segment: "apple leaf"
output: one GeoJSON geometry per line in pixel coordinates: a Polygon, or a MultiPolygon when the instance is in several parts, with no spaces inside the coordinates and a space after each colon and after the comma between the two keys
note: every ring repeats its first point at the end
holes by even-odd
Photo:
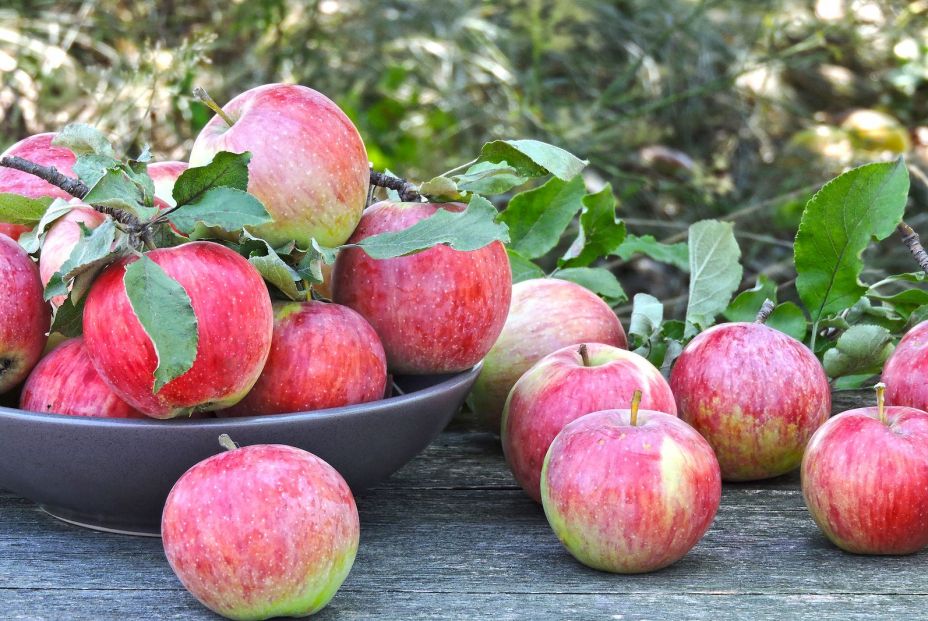
{"type": "Polygon", "coordinates": [[[544,271],[537,265],[510,248],[507,248],[507,253],[509,260],[512,273],[512,280],[513,284],[527,280],[546,277],[544,271]]]}
{"type": "Polygon", "coordinates": [[[75,208],[75,205],[69,203],[69,202],[59,198],[54,200],[45,211],[38,223],[32,230],[22,234],[19,239],[20,244],[28,253],[33,253],[38,251],[45,236],[47,228],[56,220],[75,208]]]}
{"type": "Polygon", "coordinates": [[[172,194],[176,204],[180,206],[192,203],[199,203],[207,192],[218,187],[227,187],[246,192],[248,181],[248,164],[251,158],[251,152],[246,152],[238,154],[222,151],[215,155],[212,161],[204,166],[188,168],[177,179],[172,194]]]}
{"type": "Polygon", "coordinates": [[[86,297],[82,297],[75,301],[68,297],[57,308],[53,309],[53,316],[49,333],[56,332],[68,338],[79,336],[82,332],[83,311],[86,297]]]}
{"type": "Polygon", "coordinates": [[[214,237],[213,233],[207,229],[215,229],[228,232],[240,232],[244,227],[263,224],[271,221],[271,217],[261,202],[254,196],[244,191],[230,187],[218,186],[209,189],[203,193],[196,196],[194,202],[186,202],[166,216],[181,232],[186,234],[193,240],[214,237]]]}
{"type": "Polygon", "coordinates": [[[880,240],[891,235],[902,218],[908,195],[909,179],[905,164],[901,158],[893,162],[869,164],[850,170],[827,183],[807,202],[793,247],[797,274],[796,288],[813,321],[813,340],[817,324],[825,317],[841,311],[855,303],[867,291],[859,278],[863,267],[862,254],[873,238],[880,240]]]}
{"type": "Polygon", "coordinates": [[[764,302],[768,299],[775,303],[777,299],[777,284],[764,274],[760,274],[754,287],[742,292],[735,297],[723,312],[724,317],[729,321],[736,322],[751,322],[755,320],[756,316],[764,302]]]}
{"type": "Polygon", "coordinates": [[[65,126],[52,141],[52,145],[70,149],[76,156],[92,154],[110,158],[115,158],[113,147],[103,133],[90,125],[79,123],[75,123],[65,126]]]}
{"type": "Polygon", "coordinates": [[[513,170],[513,174],[527,178],[543,176],[550,174],[564,181],[568,181],[579,175],[588,163],[563,149],[537,140],[498,140],[487,143],[482,147],[478,162],[506,163],[513,170]]]}
{"type": "Polygon", "coordinates": [[[892,307],[902,314],[908,315],[914,310],[919,307],[928,304],[928,290],[914,289],[907,289],[891,295],[875,294],[869,294],[871,299],[880,301],[892,307]]]}
{"type": "Polygon", "coordinates": [[[563,269],[552,273],[550,277],[574,282],[613,302],[618,302],[627,298],[624,290],[614,274],[605,268],[578,267],[563,269]]]}
{"type": "Polygon", "coordinates": [[[38,223],[53,201],[51,197],[31,198],[11,193],[0,193],[0,222],[21,225],[34,225],[38,223]]]}
{"type": "Polygon", "coordinates": [[[706,220],[695,223],[689,227],[689,268],[690,274],[688,303],[686,313],[687,335],[691,336],[701,330],[711,326],[717,316],[726,309],[741,280],[740,249],[734,236],[732,223],[706,220]]]}
{"type": "Polygon", "coordinates": [[[683,271],[689,271],[689,254],[687,242],[668,244],[657,241],[653,235],[636,236],[632,234],[628,234],[616,252],[623,260],[627,260],[637,253],[645,255],[654,260],[671,265],[683,271]]]}
{"type": "Polygon", "coordinates": [[[198,322],[189,297],[181,285],[169,276],[157,263],[144,255],[125,267],[124,281],[127,297],[136,316],[154,346],[158,361],[153,377],[153,393],[159,392],[166,384],[187,372],[194,364],[198,347],[198,322]]]}
{"type": "Polygon", "coordinates": [[[381,233],[364,239],[355,244],[344,244],[341,248],[356,247],[362,248],[371,258],[384,259],[407,255],[442,244],[461,251],[477,250],[497,241],[509,242],[508,228],[503,224],[496,222],[497,210],[488,200],[478,195],[473,195],[464,211],[457,212],[444,209],[439,209],[429,217],[404,230],[381,233]]]}
{"type": "Polygon", "coordinates": [[[629,324],[629,335],[647,338],[659,332],[663,320],[664,306],[656,297],[643,293],[639,293],[634,296],[632,312],[629,324]]]}
{"type": "Polygon", "coordinates": [[[46,300],[59,295],[67,295],[69,283],[79,274],[92,270],[97,271],[122,253],[122,248],[114,249],[117,232],[114,220],[107,218],[96,228],[89,230],[81,223],[82,235],[73,248],[68,258],[52,276],[46,286],[44,294],[46,300]]]}
{"type": "Polygon", "coordinates": [[[427,196],[433,199],[451,201],[460,200],[461,194],[454,180],[443,176],[438,176],[420,185],[418,190],[423,196],[427,196]]]}
{"type": "Polygon", "coordinates": [[[599,193],[585,195],[582,199],[583,209],[580,216],[580,233],[577,240],[561,263],[563,267],[581,267],[588,266],[596,260],[616,253],[626,236],[625,223],[615,217],[617,203],[610,184],[606,185],[599,193]]]}
{"type": "Polygon", "coordinates": [[[800,341],[804,340],[808,330],[807,320],[805,315],[801,308],[792,302],[787,301],[775,307],[766,320],[765,325],[780,331],[800,341]]]}
{"type": "Polygon", "coordinates": [[[860,324],[851,327],[838,338],[835,347],[826,351],[823,357],[823,365],[827,374],[832,378],[853,375],[874,375],[880,373],[884,363],[894,349],[891,333],[885,328],[879,326],[860,324]]]}
{"type": "Polygon", "coordinates": [[[302,285],[304,277],[284,261],[271,245],[264,240],[253,236],[246,232],[244,236],[245,241],[238,249],[258,271],[266,281],[278,289],[289,299],[299,301],[307,299],[308,292],[302,285]]]}
{"type": "Polygon", "coordinates": [[[500,194],[522,185],[528,180],[524,177],[519,175],[514,167],[510,166],[506,161],[496,162],[483,161],[472,165],[463,173],[454,177],[457,187],[460,191],[484,194],[500,194]]]}
{"type": "Polygon", "coordinates": [[[78,155],[75,163],[72,167],[73,172],[87,185],[92,187],[97,184],[106,173],[107,170],[118,166],[120,162],[114,158],[109,156],[92,153],[78,155]]]}
{"type": "Polygon", "coordinates": [[[506,223],[509,227],[512,249],[528,259],[534,259],[545,255],[557,245],[564,231],[583,206],[583,200],[585,189],[582,178],[578,176],[567,182],[555,177],[540,187],[520,193],[513,197],[507,208],[500,216],[500,220],[506,223]]]}
{"type": "Polygon", "coordinates": [[[158,211],[153,205],[153,184],[147,174],[140,175],[121,164],[107,170],[82,200],[86,203],[124,210],[132,214],[141,220],[150,220],[158,211]]]}

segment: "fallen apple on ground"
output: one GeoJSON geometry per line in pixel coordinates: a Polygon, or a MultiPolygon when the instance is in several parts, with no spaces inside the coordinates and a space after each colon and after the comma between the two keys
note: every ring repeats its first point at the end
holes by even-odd
{"type": "Polygon", "coordinates": [[[720,463],[723,479],[730,481],[743,481],[775,477],[799,467],[805,446],[814,432],[829,416],[831,405],[831,389],[821,364],[812,352],[801,342],[761,323],[739,323],[720,324],[699,334],[684,349],[670,374],[670,385],[676,398],[680,417],[702,434],[713,448],[720,463]]]}
{"type": "Polygon", "coordinates": [[[7,392],[24,380],[39,360],[45,346],[50,322],[50,308],[43,298],[43,288],[38,268],[26,251],[8,236],[0,233],[0,323],[0,394],[7,392]]]}
{"type": "Polygon", "coordinates": [[[114,392],[138,410],[154,418],[171,418],[199,411],[219,409],[233,405],[242,399],[255,383],[267,359],[272,337],[273,311],[267,288],[261,276],[248,261],[231,250],[213,242],[194,242],[148,252],[144,255],[159,265],[167,275],[181,285],[189,297],[197,322],[198,344],[195,361],[190,369],[154,393],[154,373],[159,360],[150,338],[141,325],[129,301],[123,279],[127,267],[136,257],[124,258],[110,265],[98,276],[87,295],[83,319],[85,347],[97,371],[114,392]]]}
{"type": "Polygon", "coordinates": [[[601,343],[622,348],[627,348],[626,335],[616,314],[604,301],[591,291],[572,282],[550,278],[526,280],[513,285],[510,309],[502,332],[484,359],[483,366],[469,398],[469,404],[490,430],[499,432],[502,413],[508,394],[519,378],[542,357],[569,345],[584,343],[601,343]]]}
{"type": "Polygon", "coordinates": [[[658,570],[679,560],[703,537],[713,520],[720,503],[721,481],[719,466],[709,444],[692,428],[674,416],[665,413],[638,409],[637,397],[629,410],[608,410],[588,414],[567,425],[554,439],[545,458],[541,481],[541,496],[545,514],[557,537],[577,560],[595,569],[619,573],[640,573],[658,570]]]}
{"type": "Polygon", "coordinates": [[[316,301],[303,302],[274,302],[275,323],[269,357],[256,384],[244,399],[235,406],[219,412],[219,416],[245,416],[307,411],[363,403],[383,398],[387,379],[385,355],[377,334],[366,320],[350,308],[335,304],[316,301]]]}
{"type": "Polygon", "coordinates": [[[884,366],[882,380],[886,386],[886,402],[890,405],[906,406],[923,410],[928,409],[928,321],[924,321],[915,326],[905,334],[884,366]]]}
{"type": "MultiPolygon", "coordinates": [[[[382,342],[391,372],[401,374],[433,374],[465,371],[481,361],[494,344],[502,329],[509,309],[512,287],[509,262],[504,246],[498,241],[478,250],[465,252],[440,245],[408,256],[386,259],[373,259],[362,249],[349,247],[340,251],[334,266],[332,287],[335,302],[349,307],[360,313],[374,327],[382,342]]],[[[368,208],[348,243],[354,243],[376,234],[406,229],[442,209],[460,211],[464,207],[458,204],[398,203],[383,201],[368,208]]]]}
{"type": "Polygon", "coordinates": [[[844,411],[829,420],[812,436],[802,462],[801,477],[803,494],[811,515],[826,536],[838,547],[852,553],[894,555],[915,553],[928,545],[928,413],[914,408],[883,405],[884,384],[877,384],[877,406],[844,411]]]}
{"type": "Polygon", "coordinates": [[[617,408],[630,402],[635,391],[642,391],[642,407],[675,415],[677,411],[672,392],[660,371],[644,358],[632,352],[605,344],[590,343],[566,347],[543,358],[521,377],[511,391],[503,413],[501,436],[504,455],[515,478],[529,496],[541,502],[540,481],[543,461],[551,443],[565,425],[591,412],[617,408]]]}
{"type": "Polygon", "coordinates": [[[169,564],[184,586],[205,606],[226,617],[239,620],[259,620],[282,616],[307,616],[320,610],[330,601],[350,572],[358,548],[360,527],[357,509],[350,489],[339,473],[323,460],[301,449],[279,445],[259,445],[237,448],[226,435],[221,440],[228,451],[209,458],[192,467],[174,485],[164,507],[161,528],[163,546],[169,564]]]}
{"type": "Polygon", "coordinates": [[[100,377],[86,354],[81,337],[63,342],[43,358],[30,374],[23,388],[20,403],[21,409],[37,412],[81,416],[112,418],[147,418],[113,393],[100,377]]]}
{"type": "Polygon", "coordinates": [[[345,242],[357,225],[367,201],[370,171],[366,150],[357,129],[337,105],[319,92],[303,86],[290,84],[269,84],[251,89],[235,97],[201,130],[191,149],[190,166],[200,166],[209,163],[219,151],[250,152],[248,191],[261,201],[273,218],[273,222],[251,228],[254,233],[276,247],[294,240],[300,248],[309,248],[313,239],[325,246],[333,247],[345,242]]]}

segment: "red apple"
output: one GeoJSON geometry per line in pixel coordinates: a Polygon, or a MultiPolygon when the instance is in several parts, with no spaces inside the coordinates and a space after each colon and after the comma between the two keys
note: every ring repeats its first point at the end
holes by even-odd
{"type": "MultiPolygon", "coordinates": [[[[501,243],[496,242],[473,252],[458,251],[445,246],[437,246],[412,255],[382,260],[373,259],[360,248],[345,248],[338,254],[333,273],[334,302],[353,308],[368,320],[381,338],[391,371],[395,373],[424,374],[457,372],[471,368],[487,354],[503,328],[511,299],[511,273],[505,249],[501,243]]],[[[440,208],[457,211],[465,207],[456,204],[398,203],[384,201],[367,209],[349,243],[355,243],[375,234],[406,229],[435,213],[440,208]]]]}
{"type": "Polygon", "coordinates": [[[886,384],[886,402],[891,405],[907,406],[928,411],[928,321],[920,323],[907,332],[885,364],[881,380],[886,384]]]}
{"type": "Polygon", "coordinates": [[[220,416],[260,415],[317,410],[373,401],[383,397],[387,379],[385,354],[376,332],[360,315],[346,307],[324,302],[274,302],[275,322],[270,354],[257,383],[243,400],[232,408],[219,412],[220,416]]]}
{"type": "Polygon", "coordinates": [[[726,323],[706,330],[692,340],[677,360],[670,377],[670,384],[676,397],[680,416],[704,436],[716,452],[724,479],[732,481],[754,480],[778,476],[799,467],[805,446],[814,432],[829,416],[831,404],[830,388],[823,368],[813,353],[798,340],[760,323],[726,323]]]}
{"type": "Polygon", "coordinates": [[[140,411],[155,418],[169,418],[228,407],[240,401],[254,385],[267,359],[272,336],[273,314],[270,298],[263,280],[255,268],[232,250],[211,242],[196,242],[147,252],[147,256],[183,287],[190,299],[197,320],[198,348],[193,367],[153,395],[154,372],[159,362],[154,346],[132,310],[123,281],[125,268],[135,257],[124,258],[105,269],[95,281],[87,295],[83,319],[85,347],[97,371],[116,394],[140,411]]]}
{"type": "Polygon", "coordinates": [[[561,542],[577,560],[595,569],[620,573],[640,573],[658,570],[679,560],[701,539],[711,524],[719,506],[721,493],[721,477],[718,463],[709,444],[692,428],[676,417],[657,411],[638,411],[632,410],[609,410],[589,414],[567,425],[554,440],[545,458],[541,487],[542,503],[549,523],[561,542]]]}
{"type": "Polygon", "coordinates": [[[328,603],[345,580],[353,564],[359,541],[359,516],[349,486],[334,468],[314,455],[297,448],[279,445],[256,445],[232,450],[209,458],[192,467],[176,482],[167,499],[162,516],[162,541],[169,565],[185,587],[205,606],[226,617],[239,620],[259,620],[274,617],[301,617],[317,612],[328,603]]]}
{"type": "Polygon", "coordinates": [[[470,395],[470,406],[495,433],[499,431],[503,408],[510,390],[523,373],[544,356],[569,345],[584,343],[601,343],[626,349],[627,341],[621,323],[613,310],[599,297],[584,287],[568,281],[553,279],[531,279],[513,285],[510,309],[501,334],[485,358],[480,374],[470,395]]]}
{"type": "Polygon", "coordinates": [[[285,84],[270,84],[248,90],[231,100],[223,109],[233,125],[217,115],[207,124],[195,140],[190,157],[190,166],[206,165],[218,151],[251,152],[248,190],[262,201],[273,218],[271,223],[250,229],[276,247],[294,239],[301,248],[309,248],[311,238],[326,246],[336,246],[345,242],[357,225],[367,200],[370,177],[369,163],[364,145],[354,125],[337,105],[320,93],[304,86],[285,84]]]}
{"type": "Polygon", "coordinates": [[[661,372],[643,357],[623,349],[598,343],[590,343],[565,347],[543,358],[533,366],[517,381],[510,394],[503,412],[501,435],[504,455],[515,478],[529,496],[541,502],[540,481],[543,461],[551,443],[565,425],[589,413],[618,407],[629,403],[636,390],[642,392],[642,407],[675,415],[677,411],[672,392],[661,372]]]}
{"type": "Polygon", "coordinates": [[[37,412],[82,416],[113,418],[146,418],[113,393],[96,372],[87,355],[81,337],[67,340],[42,359],[29,376],[23,388],[20,404],[21,409],[37,412]]]}
{"type": "Polygon", "coordinates": [[[0,234],[0,394],[5,393],[25,379],[39,360],[45,346],[50,325],[50,309],[43,296],[43,289],[37,266],[23,248],[8,236],[0,234]]]}
{"type": "Polygon", "coordinates": [[[149,163],[146,170],[152,179],[155,187],[155,197],[163,202],[169,207],[174,207],[176,204],[173,198],[173,189],[176,181],[183,172],[188,168],[188,164],[184,162],[174,161],[149,163]]]}
{"type": "Polygon", "coordinates": [[[808,444],[801,468],[803,495],[814,520],[835,545],[849,552],[864,554],[909,554],[928,547],[928,412],[908,407],[883,407],[881,394],[877,406],[854,409],[836,415],[818,429],[808,444]]]}
{"type": "MultiPolygon", "coordinates": [[[[75,156],[69,149],[51,145],[56,133],[43,133],[31,136],[16,143],[3,152],[0,156],[18,156],[38,164],[56,167],[60,173],[70,176],[76,176],[73,172],[72,167],[76,160],[75,156]]],[[[12,193],[33,198],[47,197],[70,199],[71,196],[59,188],[33,175],[9,168],[0,168],[0,193],[12,193]]],[[[17,240],[22,233],[31,230],[28,226],[0,223],[0,232],[17,240]]]]}
{"type": "MultiPolygon", "coordinates": [[[[86,205],[81,207],[76,207],[57,220],[48,228],[39,259],[39,268],[42,284],[46,286],[51,278],[69,258],[72,251],[82,236],[81,224],[90,229],[95,229],[109,217],[86,205]]],[[[58,307],[66,299],[65,294],[51,298],[52,306],[58,307]]]]}

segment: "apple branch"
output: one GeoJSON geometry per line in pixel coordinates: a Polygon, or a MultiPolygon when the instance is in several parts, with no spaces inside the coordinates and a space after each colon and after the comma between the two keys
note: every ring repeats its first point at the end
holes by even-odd
{"type": "Polygon", "coordinates": [[[89,193],[90,188],[78,179],[67,176],[61,173],[54,167],[44,166],[17,156],[7,156],[0,159],[0,166],[18,170],[40,178],[77,198],[82,199],[89,193]]]}
{"type": "Polygon", "coordinates": [[[370,185],[378,187],[382,187],[395,190],[399,193],[401,200],[410,202],[415,201],[420,201],[422,197],[415,185],[404,179],[396,177],[371,169],[370,174],[370,185]]]}
{"type": "Polygon", "coordinates": [[[901,222],[897,227],[897,231],[900,235],[903,242],[909,250],[924,272],[928,275],[928,254],[921,244],[919,235],[914,229],[905,222],[901,222]]]}
{"type": "Polygon", "coordinates": [[[764,302],[758,312],[755,319],[755,323],[764,324],[774,309],[775,305],[773,301],[768,298],[764,302]]]}

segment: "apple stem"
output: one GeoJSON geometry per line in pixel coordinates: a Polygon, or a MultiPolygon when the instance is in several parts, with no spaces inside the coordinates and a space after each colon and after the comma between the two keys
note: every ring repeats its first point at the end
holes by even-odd
{"type": "Polygon", "coordinates": [[[757,314],[755,319],[755,323],[764,324],[767,320],[774,309],[775,305],[773,301],[768,298],[764,301],[757,314]]]}
{"type": "Polygon", "coordinates": [[[888,419],[885,410],[885,390],[886,386],[884,382],[879,382],[873,387],[876,389],[878,413],[880,421],[884,424],[888,424],[888,419]]]}
{"type": "Polygon", "coordinates": [[[208,93],[204,88],[198,86],[193,89],[193,95],[209,108],[216,114],[230,127],[234,126],[234,121],[217,103],[208,93]]]}
{"type": "Polygon", "coordinates": [[[370,169],[370,185],[392,189],[398,192],[402,201],[407,202],[415,202],[420,201],[422,197],[415,185],[404,179],[370,169]]]}
{"type": "Polygon", "coordinates": [[[902,238],[902,242],[909,250],[923,271],[928,275],[928,254],[920,243],[920,238],[917,232],[911,226],[904,222],[902,222],[897,226],[897,230],[902,238]]]}
{"type": "Polygon", "coordinates": [[[641,390],[636,390],[633,394],[631,405],[630,416],[630,424],[633,426],[637,426],[638,413],[641,400],[642,394],[641,390]]]}
{"type": "Polygon", "coordinates": [[[231,451],[240,448],[239,445],[234,442],[228,434],[223,433],[219,436],[218,441],[221,447],[227,451],[231,451]]]}
{"type": "Polygon", "coordinates": [[[579,346],[578,352],[581,358],[582,363],[584,367],[590,367],[591,365],[589,357],[588,346],[584,343],[579,346]]]}

